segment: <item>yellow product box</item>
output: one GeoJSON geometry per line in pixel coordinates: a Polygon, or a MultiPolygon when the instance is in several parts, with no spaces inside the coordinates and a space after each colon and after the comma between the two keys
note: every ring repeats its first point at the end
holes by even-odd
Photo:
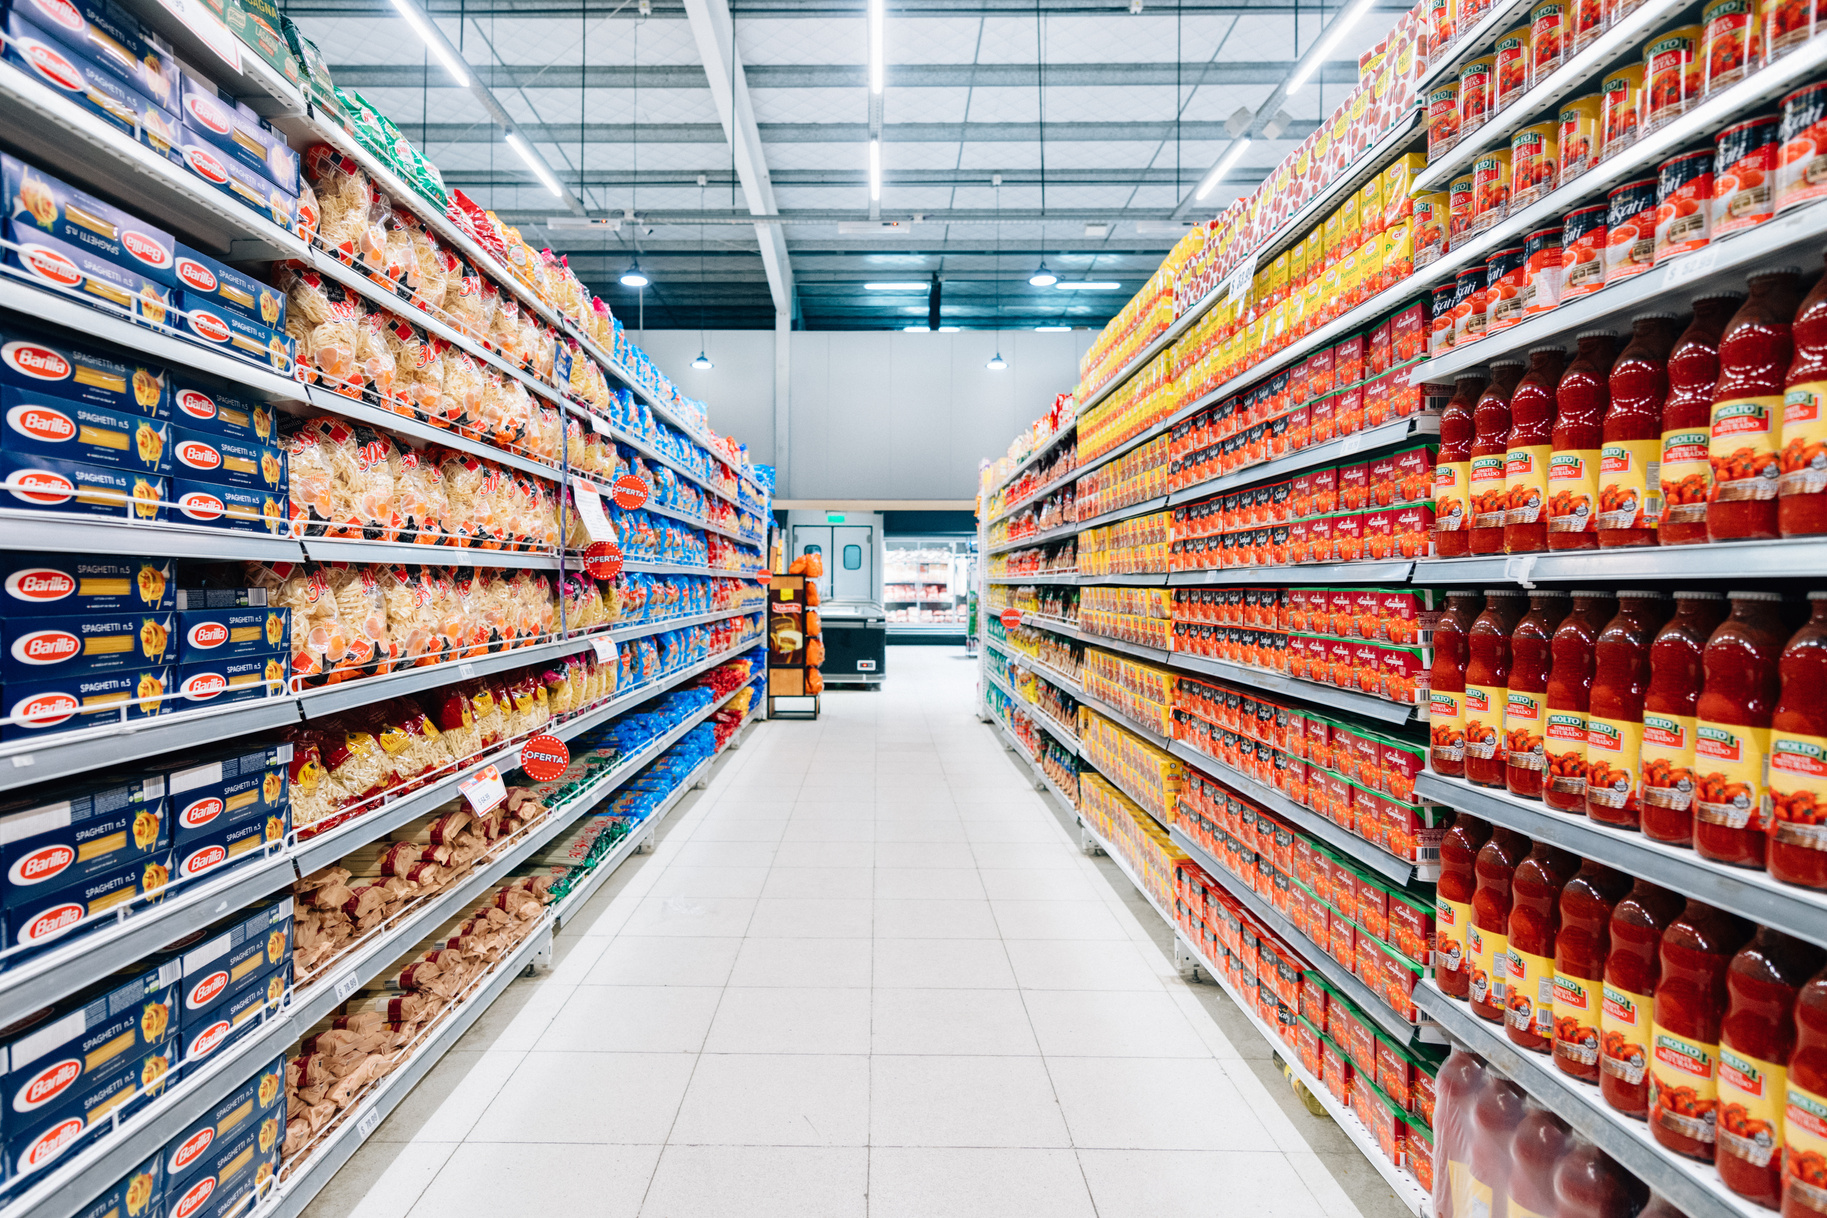
{"type": "Polygon", "coordinates": [[[1382,174],[1372,176],[1358,192],[1358,207],[1362,232],[1366,238],[1380,234],[1386,222],[1382,200],[1382,174]]]}
{"type": "Polygon", "coordinates": [[[1409,153],[1398,156],[1382,174],[1382,196],[1386,228],[1412,215],[1413,209],[1412,193],[1417,175],[1426,167],[1427,159],[1425,153],[1409,153]]]}

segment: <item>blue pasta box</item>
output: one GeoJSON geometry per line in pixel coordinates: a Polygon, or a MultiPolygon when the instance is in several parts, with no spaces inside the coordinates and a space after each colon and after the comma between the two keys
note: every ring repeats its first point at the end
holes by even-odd
{"type": "Polygon", "coordinates": [[[0,383],[48,393],[61,399],[74,400],[120,412],[155,419],[170,419],[169,378],[165,368],[141,362],[130,362],[21,331],[0,328],[0,383]]]}
{"type": "Polygon", "coordinates": [[[115,1120],[127,1118],[162,1093],[179,1061],[180,1041],[175,1034],[151,1049],[141,1049],[112,1069],[79,1083],[66,1102],[17,1117],[8,1112],[5,1133],[8,1172],[19,1181],[41,1172],[70,1153],[95,1142],[113,1131],[115,1120]]]}
{"type": "Polygon", "coordinates": [[[7,879],[0,891],[0,905],[13,906],[96,876],[162,856],[173,841],[163,776],[142,776],[81,784],[61,793],[63,798],[46,800],[42,795],[15,797],[0,805],[0,863],[7,879]]]}
{"type": "Polygon", "coordinates": [[[278,1009],[283,1001],[287,986],[287,969],[275,968],[262,973],[247,986],[217,1002],[207,1018],[186,1028],[181,1034],[181,1059],[187,1070],[201,1064],[225,1048],[237,1042],[260,1024],[263,1014],[278,1009]]]}
{"type": "Polygon", "coordinates": [[[289,609],[273,607],[212,610],[186,610],[178,614],[178,663],[185,664],[222,659],[284,654],[290,646],[289,609]]]}
{"type": "Polygon", "coordinates": [[[233,158],[219,152],[207,136],[196,131],[194,123],[185,122],[180,150],[185,164],[199,177],[217,189],[290,231],[294,223],[297,207],[297,196],[280,188],[262,174],[233,158]]]}
{"type": "Polygon", "coordinates": [[[163,1045],[178,1028],[178,999],[181,970],[176,960],[112,976],[54,1004],[0,1048],[0,1095],[4,1096],[6,1123],[66,1103],[85,1081],[117,1068],[141,1051],[163,1045]]]}
{"type": "Polygon", "coordinates": [[[82,57],[112,71],[138,91],[165,108],[175,109],[179,101],[177,63],[167,43],[146,31],[134,18],[107,0],[10,0],[10,8],[82,57]]]}
{"type": "Polygon", "coordinates": [[[101,64],[74,51],[13,8],[0,17],[0,57],[20,68],[30,78],[101,118],[131,138],[135,138],[158,155],[182,164],[182,126],[174,110],[150,97],[101,64]]]}
{"type": "Polygon", "coordinates": [[[294,373],[295,341],[292,337],[182,289],[178,294],[178,327],[210,346],[230,351],[243,358],[267,365],[279,375],[289,377],[294,373]]]}
{"type": "Polygon", "coordinates": [[[165,498],[169,480],[144,473],[60,459],[9,453],[0,449],[0,481],[7,484],[0,501],[3,506],[148,523],[166,519],[165,498]]]}
{"type": "Polygon", "coordinates": [[[256,587],[225,586],[221,587],[208,586],[197,588],[178,588],[176,595],[176,605],[180,612],[208,609],[234,609],[265,608],[273,602],[268,589],[256,587]]]}
{"type": "Polygon", "coordinates": [[[266,403],[245,401],[190,380],[179,373],[174,373],[172,385],[172,418],[189,430],[269,444],[275,443],[278,435],[274,409],[266,403]]]}
{"type": "Polygon", "coordinates": [[[20,553],[0,555],[0,618],[72,614],[113,615],[122,613],[171,611],[175,601],[174,561],[169,558],[20,553]]]}
{"type": "Polygon", "coordinates": [[[6,719],[0,722],[0,742],[30,739],[59,732],[97,727],[123,722],[133,724],[160,715],[166,708],[164,697],[171,685],[172,669],[162,668],[7,683],[4,689],[6,719]]]}
{"type": "Polygon", "coordinates": [[[189,1032],[215,1020],[224,1003],[250,990],[263,990],[266,978],[290,960],[295,904],[290,896],[264,902],[218,927],[209,939],[186,950],[180,958],[182,972],[179,1026],[189,1032]]]}
{"type": "Polygon", "coordinates": [[[77,297],[150,325],[163,326],[171,323],[172,289],[162,281],[130,269],[89,250],[64,242],[10,218],[7,223],[6,263],[23,271],[33,280],[62,294],[77,297]]]}
{"type": "Polygon", "coordinates": [[[9,690],[14,683],[164,666],[175,651],[174,614],[169,613],[127,614],[101,617],[67,616],[0,619],[0,680],[9,690]]]}
{"type": "Polygon", "coordinates": [[[42,392],[0,385],[0,451],[57,457],[88,464],[112,466],[162,475],[171,470],[171,423],[54,397],[42,392]]]}
{"type": "Polygon", "coordinates": [[[172,436],[172,471],[177,478],[217,485],[228,485],[284,492],[286,484],[286,456],[280,449],[252,441],[201,432],[174,425],[172,436]]]}
{"type": "Polygon", "coordinates": [[[113,1186],[78,1213],[77,1218],[163,1218],[164,1177],[162,1152],[154,1155],[121,1178],[113,1186]]]}
{"type": "Polygon", "coordinates": [[[283,694],[290,663],[286,655],[267,655],[233,659],[215,659],[182,665],[176,669],[174,692],[178,697],[173,706],[173,710],[191,710],[207,706],[219,706],[283,694]]]}
{"type": "Polygon", "coordinates": [[[289,509],[285,496],[271,492],[175,478],[171,483],[172,521],[200,526],[267,533],[283,536],[290,534],[289,509]]]}
{"type": "Polygon", "coordinates": [[[183,72],[181,78],[180,115],[186,126],[244,165],[258,172],[289,195],[299,194],[299,157],[281,137],[255,116],[222,99],[213,84],[183,72]]]}
{"type": "Polygon", "coordinates": [[[66,183],[34,165],[0,153],[0,196],[18,241],[27,233],[46,236],[88,252],[175,289],[179,285],[176,274],[176,241],[169,233],[66,183]]]}
{"type": "Polygon", "coordinates": [[[225,870],[242,861],[260,856],[264,847],[273,841],[266,836],[267,825],[259,821],[222,822],[209,831],[174,849],[174,878],[181,881],[190,881],[225,870]]]}
{"type": "Polygon", "coordinates": [[[165,1201],[165,1218],[242,1218],[251,1213],[260,1193],[277,1174],[283,1140],[283,1114],[264,1116],[252,1127],[205,1152],[203,1165],[175,1189],[168,1185],[165,1201]]]}
{"type": "Polygon", "coordinates": [[[172,857],[167,851],[91,876],[83,882],[33,897],[5,910],[6,947],[40,947],[91,923],[106,920],[123,910],[135,914],[163,899],[172,874],[172,857]]]}
{"type": "Polygon", "coordinates": [[[187,295],[239,313],[270,328],[283,330],[287,299],[285,294],[245,273],[189,248],[180,242],[176,245],[174,273],[179,287],[183,288],[187,295]]]}
{"type": "Polygon", "coordinates": [[[175,845],[181,850],[224,823],[259,822],[268,841],[282,839],[289,828],[288,774],[294,748],[289,742],[253,747],[235,746],[222,750],[215,758],[174,770],[159,768],[166,786],[175,845]]]}
{"type": "Polygon", "coordinates": [[[285,1116],[285,1057],[281,1055],[170,1140],[160,1156],[163,1196],[169,1198],[184,1192],[197,1174],[215,1161],[212,1151],[235,1146],[252,1131],[257,1143],[270,1142],[275,1146],[283,1141],[282,1133],[285,1116]]]}

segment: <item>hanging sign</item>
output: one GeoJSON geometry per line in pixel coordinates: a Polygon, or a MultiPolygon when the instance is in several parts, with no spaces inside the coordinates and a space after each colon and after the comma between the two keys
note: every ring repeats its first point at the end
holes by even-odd
{"type": "Polygon", "coordinates": [[[1022,623],[1022,613],[1016,608],[1005,608],[1000,615],[1001,622],[1005,629],[1014,629],[1022,623]]]}
{"type": "Polygon", "coordinates": [[[459,784],[459,791],[469,803],[473,812],[479,816],[505,801],[506,795],[505,784],[497,766],[492,764],[459,784]]]}
{"type": "Polygon", "coordinates": [[[557,779],[566,769],[570,760],[568,745],[556,737],[543,733],[534,736],[524,743],[519,760],[520,769],[537,782],[548,782],[557,779]]]}
{"type": "Polygon", "coordinates": [[[575,503],[586,534],[593,543],[615,544],[618,540],[612,526],[606,517],[601,500],[594,486],[581,479],[573,478],[572,483],[575,503]]]}

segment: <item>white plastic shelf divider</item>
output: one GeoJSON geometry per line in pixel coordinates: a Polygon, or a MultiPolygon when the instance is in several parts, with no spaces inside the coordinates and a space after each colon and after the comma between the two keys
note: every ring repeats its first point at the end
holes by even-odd
{"type": "Polygon", "coordinates": [[[1642,547],[1553,552],[1521,555],[1417,560],[1413,577],[1417,584],[1520,584],[1526,588],[1540,583],[1597,582],[1620,587],[1619,580],[1712,580],[1785,578],[1827,575],[1827,538],[1800,538],[1784,540],[1716,543],[1690,546],[1642,547]]]}
{"type": "Polygon", "coordinates": [[[1266,902],[1243,881],[1226,869],[1201,845],[1176,825],[1169,829],[1171,840],[1266,925],[1290,944],[1331,983],[1386,1032],[1404,1042],[1445,1043],[1445,1034],[1438,1026],[1426,1020],[1413,1024],[1406,1021],[1355,975],[1308,938],[1294,923],[1266,902]]]}
{"type": "Polygon", "coordinates": [[[1689,1218],[1767,1218],[1772,1213],[1727,1190],[1712,1163],[1700,1163],[1666,1150],[1653,1141],[1645,1122],[1623,1116],[1605,1104],[1597,1088],[1570,1078],[1553,1065],[1550,1057],[1517,1048],[1499,1028],[1474,1016],[1468,1006],[1445,995],[1426,979],[1416,985],[1414,1000],[1458,1042],[1481,1057],[1622,1165],[1672,1201],[1689,1218]]]}
{"type": "Polygon", "coordinates": [[[1425,771],[1416,778],[1417,794],[1555,845],[1772,927],[1816,943],[1827,943],[1827,893],[1778,882],[1763,871],[1729,866],[1704,859],[1693,850],[1661,844],[1643,836],[1594,822],[1583,816],[1552,811],[1540,803],[1425,771]]]}

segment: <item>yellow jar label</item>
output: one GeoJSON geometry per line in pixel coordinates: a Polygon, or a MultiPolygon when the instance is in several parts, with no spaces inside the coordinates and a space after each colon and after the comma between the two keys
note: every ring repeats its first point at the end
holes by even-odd
{"type": "Polygon", "coordinates": [[[1474,457],[1470,463],[1470,490],[1474,528],[1504,527],[1507,516],[1506,483],[1506,457],[1491,455],[1474,457]]]}
{"type": "Polygon", "coordinates": [[[1588,716],[1586,770],[1588,803],[1612,809],[1624,809],[1635,792],[1642,740],[1641,722],[1617,720],[1588,716]]]}
{"type": "Polygon", "coordinates": [[[1714,1142],[1718,1103],[1717,1071],[1718,1046],[1675,1035],[1658,1023],[1652,1026],[1649,1101],[1650,1121],[1680,1136],[1703,1142],[1714,1142]]]}
{"type": "Polygon", "coordinates": [[[1600,449],[1555,450],[1551,453],[1548,474],[1549,532],[1554,533],[1580,533],[1595,529],[1600,457],[1600,449]]]}
{"type": "Polygon", "coordinates": [[[1505,497],[1507,504],[1507,523],[1513,525],[1534,523],[1545,518],[1542,514],[1548,501],[1548,468],[1551,452],[1547,444],[1510,449],[1505,460],[1505,497]]]}
{"type": "Polygon", "coordinates": [[[1503,743],[1509,767],[1540,771],[1546,769],[1543,695],[1510,689],[1506,691],[1503,743]]]}
{"type": "Polygon", "coordinates": [[[1827,1162],[1827,1097],[1800,1087],[1790,1080],[1786,1085],[1782,1126],[1785,1167],[1785,1196],[1800,1201],[1806,1209],[1814,1212],[1827,1213],[1827,1177],[1823,1173],[1823,1164],[1827,1162]]]}
{"type": "Polygon", "coordinates": [[[1683,428],[1664,431],[1661,442],[1659,479],[1663,501],[1663,522],[1673,524],[1703,523],[1712,483],[1712,468],[1709,458],[1710,435],[1706,428],[1683,428]]]}
{"type": "Polygon", "coordinates": [[[1561,794],[1583,796],[1586,789],[1586,763],[1587,717],[1583,712],[1550,708],[1547,713],[1544,747],[1547,770],[1544,780],[1545,787],[1561,794]]]}
{"type": "Polygon", "coordinates": [[[1457,532],[1468,528],[1470,516],[1469,504],[1470,460],[1459,462],[1442,462],[1435,466],[1434,492],[1435,530],[1442,532],[1457,532]]]}
{"type": "Polygon", "coordinates": [[[1507,937],[1504,933],[1480,927],[1468,920],[1467,942],[1471,973],[1469,994],[1472,1001],[1501,1009],[1505,1007],[1508,975],[1507,937]]]}
{"type": "Polygon", "coordinates": [[[1783,412],[1783,396],[1775,395],[1732,399],[1712,405],[1709,452],[1714,480],[1712,498],[1717,502],[1775,499],[1778,480],[1778,422],[1783,412]]]}
{"type": "Polygon", "coordinates": [[[1769,822],[1769,800],[1767,784],[1770,729],[1698,721],[1695,736],[1695,815],[1698,820],[1735,829],[1763,830],[1769,822]]]}
{"type": "Polygon", "coordinates": [[[1780,496],[1827,493],[1827,382],[1807,382],[1786,388],[1783,399],[1779,485],[1780,496]]]}
{"type": "Polygon", "coordinates": [[[1502,743],[1503,715],[1507,700],[1507,690],[1503,687],[1468,684],[1463,695],[1465,752],[1467,758],[1502,761],[1505,755],[1502,743]]]}
{"type": "Polygon", "coordinates": [[[1508,953],[1509,965],[1508,988],[1506,992],[1506,1019],[1511,1028],[1550,1039],[1554,1031],[1554,964],[1551,958],[1511,949],[1508,953]]]}
{"type": "Polygon", "coordinates": [[[1598,528],[1603,529],[1653,528],[1660,519],[1662,505],[1659,478],[1662,443],[1659,439],[1608,442],[1601,448],[1598,509],[1598,528]]]}
{"type": "Polygon", "coordinates": [[[1456,902],[1436,896],[1436,933],[1433,965],[1436,971],[1457,972],[1464,969],[1469,958],[1466,946],[1466,934],[1471,925],[1471,912],[1469,904],[1456,902]]]}
{"type": "Polygon", "coordinates": [[[1647,1074],[1650,1052],[1653,996],[1634,993],[1605,984],[1602,990],[1600,1067],[1602,1071],[1630,1085],[1642,1084],[1647,1074]]]}
{"type": "Polygon", "coordinates": [[[1783,1141],[1783,1100],[1786,1088],[1787,1067],[1738,1053],[1723,1044],[1718,1049],[1717,1089],[1718,1093],[1717,1138],[1721,1148],[1757,1166],[1768,1166],[1783,1141]]]}
{"type": "Polygon", "coordinates": [[[1464,754],[1464,709],[1462,695],[1456,692],[1429,689],[1430,743],[1432,754],[1436,761],[1462,762],[1464,754]]]}
{"type": "Polygon", "coordinates": [[[1770,737],[1769,770],[1768,783],[1772,821],[1770,830],[1774,840],[1780,843],[1827,851],[1827,737],[1809,736],[1773,728],[1770,737]]]}
{"type": "Polygon", "coordinates": [[[1600,999],[1601,983],[1595,979],[1580,978],[1558,971],[1553,974],[1553,1037],[1559,1052],[1572,1060],[1587,1065],[1596,1064],[1599,1058],[1600,1038],[1600,999]]]}
{"type": "Polygon", "coordinates": [[[1640,797],[1644,805],[1687,812],[1691,807],[1694,788],[1694,757],[1695,719],[1691,716],[1672,716],[1651,712],[1645,712],[1640,756],[1641,786],[1640,797]]]}

